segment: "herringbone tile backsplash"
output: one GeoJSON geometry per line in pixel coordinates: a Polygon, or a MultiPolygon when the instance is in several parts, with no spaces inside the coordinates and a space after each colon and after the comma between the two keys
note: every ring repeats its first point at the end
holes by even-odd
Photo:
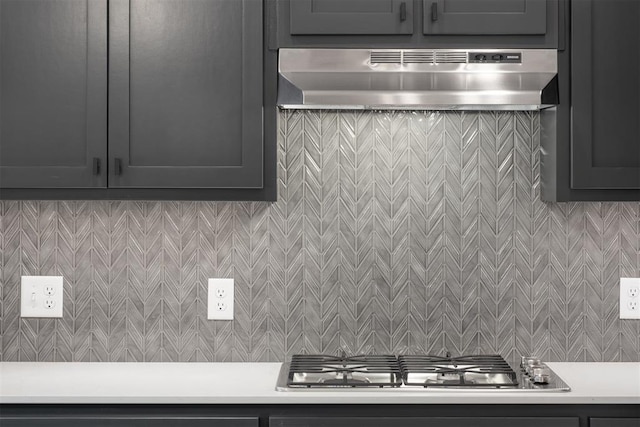
{"type": "Polygon", "coordinates": [[[78,361],[281,361],[295,352],[400,353],[404,352],[455,353],[499,352],[511,360],[520,354],[535,354],[552,361],[640,361],[640,321],[618,319],[618,279],[622,276],[640,276],[640,203],[590,203],[544,204],[539,197],[539,117],[537,113],[283,112],[279,119],[279,198],[277,203],[80,201],[69,202],[1,201],[1,360],[78,361]],[[19,282],[21,275],[64,275],[65,281],[64,319],[19,319],[19,282]],[[236,281],[236,319],[230,323],[206,320],[206,278],[234,277],[236,281]]]}

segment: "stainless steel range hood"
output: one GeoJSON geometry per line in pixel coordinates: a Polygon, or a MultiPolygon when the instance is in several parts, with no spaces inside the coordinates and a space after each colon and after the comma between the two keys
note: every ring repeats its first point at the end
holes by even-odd
{"type": "Polygon", "coordinates": [[[558,104],[557,79],[557,51],[545,49],[476,49],[432,50],[416,49],[407,50],[389,49],[279,49],[279,73],[278,106],[287,109],[382,109],[443,110],[537,110],[558,104]]]}

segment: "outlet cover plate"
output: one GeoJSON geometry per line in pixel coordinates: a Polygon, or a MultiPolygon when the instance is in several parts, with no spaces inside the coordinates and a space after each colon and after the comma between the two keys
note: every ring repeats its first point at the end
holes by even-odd
{"type": "Polygon", "coordinates": [[[207,318],[211,320],[234,320],[234,279],[230,278],[210,278],[208,281],[208,305],[207,303],[208,313],[207,318]],[[225,309],[219,309],[220,305],[225,309]],[[221,294],[222,296],[217,296],[221,294]]]}
{"type": "Polygon", "coordinates": [[[640,319],[640,278],[620,278],[620,319],[640,319]],[[634,301],[637,308],[634,310],[630,309],[629,306],[634,301]],[[635,292],[631,292],[632,288],[635,292]],[[636,296],[631,296],[633,294],[636,296]]]}
{"type": "Polygon", "coordinates": [[[21,317],[63,318],[63,276],[21,276],[21,317]],[[53,305],[50,309],[45,307],[53,305]]]}

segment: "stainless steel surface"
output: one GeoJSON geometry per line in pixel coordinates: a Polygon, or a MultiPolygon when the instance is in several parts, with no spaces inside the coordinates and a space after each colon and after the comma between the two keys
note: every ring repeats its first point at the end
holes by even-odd
{"type": "MultiPolygon", "coordinates": [[[[454,372],[449,373],[427,372],[422,372],[418,373],[411,373],[408,375],[410,383],[422,383],[428,386],[429,385],[441,384],[446,386],[447,383],[457,383],[462,376],[464,383],[475,386],[495,386],[503,384],[508,384],[512,383],[512,379],[510,375],[503,373],[464,372],[459,374],[454,372]]],[[[452,370],[459,369],[466,369],[472,366],[459,365],[455,366],[445,366],[452,370]]]]}
{"type": "Polygon", "coordinates": [[[480,387],[501,387],[512,388],[518,386],[517,375],[512,368],[500,355],[491,354],[452,356],[448,352],[444,357],[435,355],[399,355],[398,359],[403,377],[403,383],[408,386],[473,388],[480,387]]]}
{"type": "Polygon", "coordinates": [[[542,102],[542,92],[557,73],[557,51],[547,49],[523,49],[519,50],[489,49],[422,50],[366,49],[279,49],[279,67],[280,79],[278,105],[282,108],[309,109],[369,109],[492,110],[535,110],[553,106],[542,102]],[[508,54],[515,54],[520,62],[473,61],[475,55],[498,56],[506,58],[508,54]]]}
{"type": "MultiPolygon", "coordinates": [[[[293,380],[296,382],[301,382],[323,384],[341,385],[343,379],[343,375],[337,372],[330,376],[325,375],[321,372],[316,373],[293,373],[293,380]]],[[[373,373],[351,372],[347,374],[349,380],[354,382],[371,383],[387,383],[393,381],[392,375],[387,373],[373,373]]]]}
{"type": "Polygon", "coordinates": [[[503,383],[509,382],[511,379],[503,375],[469,374],[468,380],[484,386],[471,385],[467,386],[451,386],[429,387],[429,383],[436,380],[427,374],[422,378],[414,378],[418,381],[423,380],[426,386],[408,385],[404,384],[392,387],[343,387],[338,384],[334,387],[291,387],[287,385],[290,363],[283,363],[277,381],[276,390],[283,392],[335,392],[336,390],[350,392],[388,392],[392,393],[415,392],[422,393],[445,392],[479,392],[498,393],[521,392],[567,392],[572,389],[547,366],[543,364],[543,371],[546,375],[547,383],[538,383],[535,378],[530,377],[522,368],[514,369],[518,385],[514,387],[491,387],[492,383],[498,382],[503,383]]]}
{"type": "Polygon", "coordinates": [[[401,373],[397,358],[393,355],[365,355],[347,356],[343,350],[341,356],[325,355],[293,355],[289,368],[288,385],[294,387],[374,387],[397,386],[402,384],[401,373]]]}

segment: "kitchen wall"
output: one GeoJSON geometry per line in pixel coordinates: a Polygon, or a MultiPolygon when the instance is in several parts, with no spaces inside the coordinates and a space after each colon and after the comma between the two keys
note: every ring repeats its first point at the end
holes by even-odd
{"type": "Polygon", "coordinates": [[[539,117],[537,113],[283,112],[279,119],[279,199],[277,203],[46,201],[1,201],[0,360],[79,361],[280,361],[295,352],[322,353],[410,352],[451,353],[497,352],[514,359],[518,354],[536,354],[553,361],[640,361],[640,321],[618,319],[618,277],[640,275],[640,203],[590,203],[544,204],[539,197],[539,117]],[[19,319],[19,279],[22,274],[65,275],[64,319],[19,319]],[[236,321],[222,322],[206,321],[206,278],[234,277],[236,281],[236,321]]]}

